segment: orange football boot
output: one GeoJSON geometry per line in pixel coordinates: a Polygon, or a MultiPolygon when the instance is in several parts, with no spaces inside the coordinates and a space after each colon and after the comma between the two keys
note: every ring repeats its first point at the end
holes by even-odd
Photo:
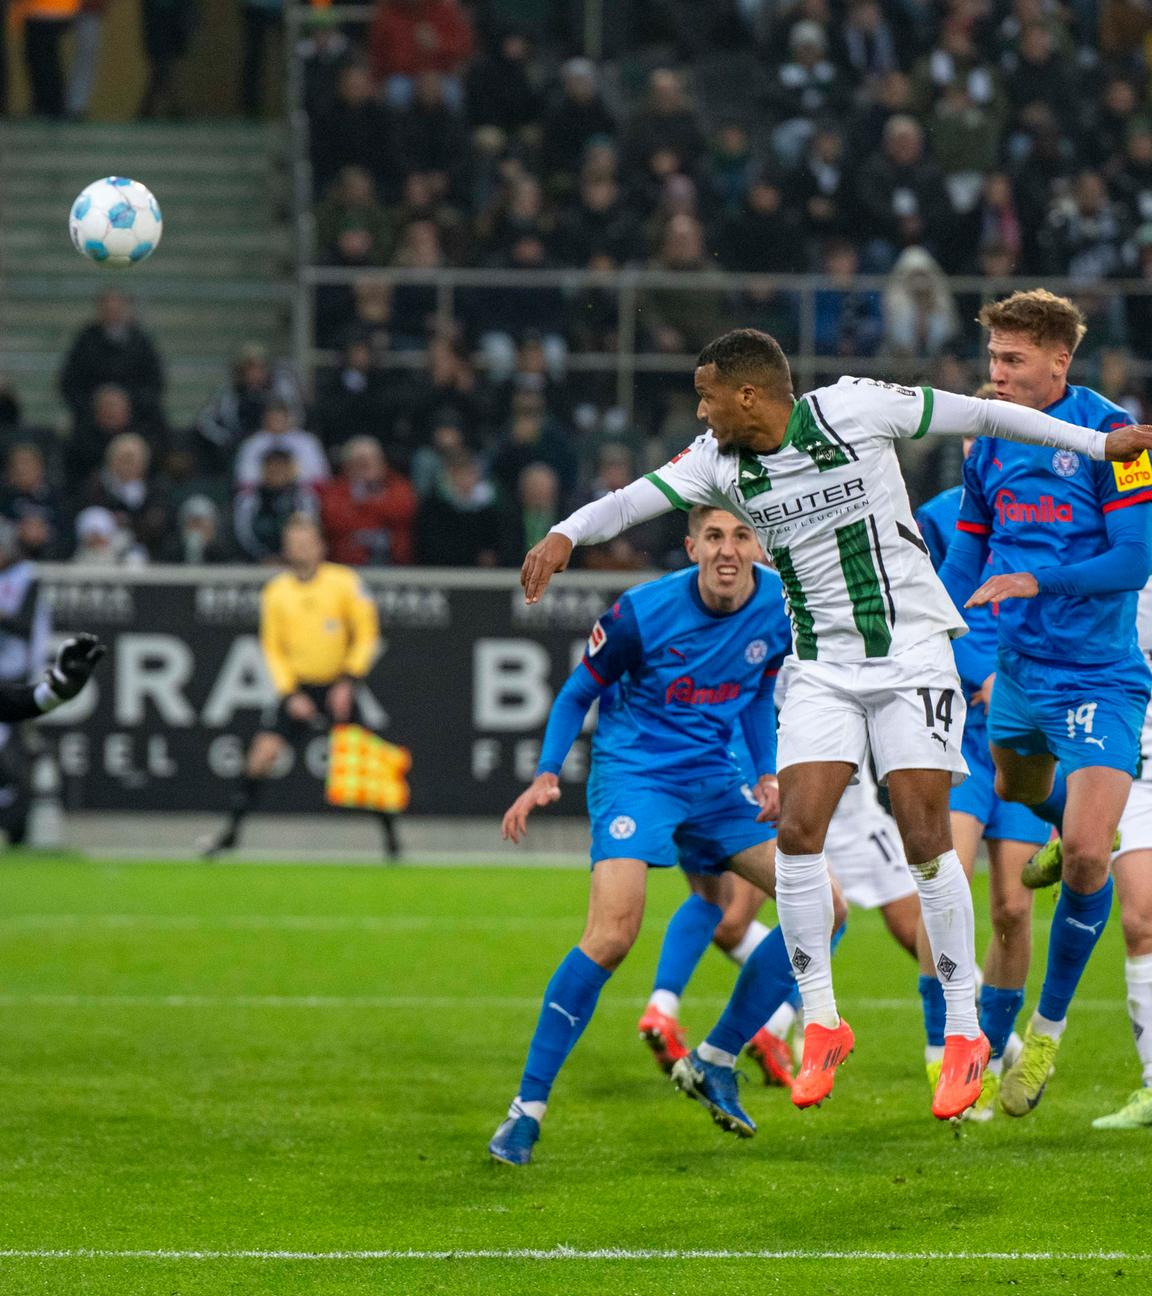
{"type": "Polygon", "coordinates": [[[763,1073],[765,1084],[785,1087],[791,1089],[793,1084],[792,1057],[790,1048],[785,1040],[762,1027],[747,1045],[747,1052],[759,1065],[763,1073]]]}
{"type": "Polygon", "coordinates": [[[639,1036],[650,1048],[658,1064],[666,1074],[670,1074],[676,1061],[688,1055],[688,1050],[683,1030],[676,1019],[663,1013],[649,1003],[638,1023],[639,1036]]]}
{"type": "Polygon", "coordinates": [[[794,1106],[805,1108],[819,1104],[831,1093],[837,1067],[845,1061],[854,1048],[854,1032],[842,1017],[838,1026],[832,1030],[814,1022],[805,1027],[802,1063],[790,1089],[794,1106]]]}
{"type": "Polygon", "coordinates": [[[932,1104],[932,1115],[942,1120],[957,1118],[977,1101],[981,1092],[983,1072],[990,1058],[990,1043],[982,1033],[973,1040],[959,1035],[946,1035],[940,1076],[937,1083],[932,1104]]]}

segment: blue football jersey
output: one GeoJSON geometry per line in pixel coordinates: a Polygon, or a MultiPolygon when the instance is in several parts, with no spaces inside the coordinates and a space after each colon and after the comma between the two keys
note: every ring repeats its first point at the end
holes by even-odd
{"type": "MultiPolygon", "coordinates": [[[[943,563],[959,517],[963,486],[956,486],[947,489],[928,501],[917,510],[915,517],[935,568],[939,570],[943,563]]],[[[965,650],[963,661],[968,664],[974,659],[981,663],[979,679],[961,677],[968,693],[974,692],[996,668],[998,607],[986,605],[960,610],[969,629],[969,634],[963,639],[965,650]]]]}
{"type": "MultiPolygon", "coordinates": [[[[957,526],[962,530],[989,537],[991,572],[1034,571],[1082,562],[1109,550],[1106,516],[1112,511],[1152,503],[1152,465],[1146,452],[1130,465],[1087,460],[1072,452],[990,438],[979,438],[964,464],[964,489],[957,526]]],[[[1135,591],[1087,596],[1044,594],[1032,599],[1011,599],[1000,605],[998,623],[1000,643],[1030,657],[1067,664],[1100,664],[1119,660],[1135,650],[1135,591]]],[[[1064,397],[1044,411],[1065,421],[1105,432],[1132,422],[1125,410],[1088,388],[1069,386],[1064,397]]]]}
{"type": "Polygon", "coordinates": [[[582,663],[601,686],[616,685],[603,695],[592,753],[602,777],[609,771],[698,780],[720,773],[731,775],[730,740],[741,713],[761,694],[791,648],[791,631],[779,577],[767,567],[756,566],[756,592],[740,610],[725,615],[711,611],[700,597],[695,566],[627,591],[594,625],[582,663]]]}

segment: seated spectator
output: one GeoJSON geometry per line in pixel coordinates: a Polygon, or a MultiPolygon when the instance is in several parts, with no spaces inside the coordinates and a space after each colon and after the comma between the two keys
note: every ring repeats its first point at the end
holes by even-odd
{"type": "MultiPolygon", "coordinates": [[[[980,204],[985,176],[995,171],[1001,155],[1001,135],[999,118],[992,107],[975,103],[961,86],[950,86],[941,95],[933,111],[930,122],[936,160],[942,172],[953,212],[959,219],[956,228],[960,229],[980,204]]],[[[955,243],[944,245],[941,250],[950,272],[962,271],[968,250],[957,238],[955,243]]]]}
{"type": "Polygon", "coordinates": [[[758,172],[748,131],[742,123],[735,121],[722,122],[712,142],[709,164],[709,187],[716,202],[725,214],[735,214],[741,210],[750,187],[758,172]]]}
{"type": "MultiPolygon", "coordinates": [[[[108,445],[116,436],[130,432],[147,437],[148,428],[136,419],[130,396],[125,389],[112,384],[104,384],[93,393],[89,415],[78,423],[65,456],[65,471],[68,484],[73,487],[87,479],[104,461],[108,445]]],[[[153,441],[153,449],[160,450],[162,446],[153,441]]]]}
{"type": "Polygon", "coordinates": [[[868,90],[890,73],[899,69],[900,62],[896,36],[880,4],[875,0],[852,0],[840,33],[845,65],[854,87],[868,90]]]}
{"type": "Polygon", "coordinates": [[[19,544],[26,557],[48,560],[63,556],[68,527],[62,500],[48,482],[43,454],[37,446],[29,443],[16,443],[8,452],[3,483],[0,487],[0,515],[15,524],[19,544]]]}
{"type": "Polygon", "coordinates": [[[515,496],[522,471],[532,463],[546,464],[555,474],[561,494],[566,500],[575,486],[579,462],[571,444],[571,432],[548,416],[544,398],[540,393],[522,392],[513,397],[510,421],[491,461],[492,476],[510,498],[515,496]]]}
{"type": "Polygon", "coordinates": [[[1099,172],[1087,170],[1076,176],[1071,193],[1053,203],[1040,237],[1040,245],[1049,273],[1089,281],[1122,276],[1133,267],[1136,257],[1131,239],[1132,228],[1124,209],[1109,198],[1106,185],[1099,172]]]}
{"type": "Polygon", "coordinates": [[[434,173],[412,172],[404,178],[400,203],[391,209],[390,216],[395,229],[402,230],[415,222],[430,221],[435,225],[446,258],[452,264],[466,264],[471,251],[471,233],[468,220],[460,209],[452,205],[446,197],[446,177],[434,173]]]}
{"type": "MultiPolygon", "coordinates": [[[[477,338],[488,376],[495,382],[504,381],[514,369],[518,347],[530,335],[540,338],[553,372],[562,372],[567,359],[567,341],[562,332],[566,301],[560,286],[544,286],[514,282],[506,285],[471,289],[459,294],[459,312],[477,338]]],[[[514,243],[500,263],[511,269],[540,270],[550,268],[546,248],[540,237],[524,236],[514,243]]]]}
{"type": "Polygon", "coordinates": [[[285,403],[273,401],[266,406],[259,430],[240,444],[235,458],[234,479],[238,487],[255,487],[261,482],[263,462],[271,449],[285,450],[293,460],[296,480],[308,487],[314,487],[327,480],[330,474],[329,464],[319,441],[314,435],[294,425],[292,408],[285,403]]]}
{"type": "Polygon", "coordinates": [[[821,356],[836,357],[872,356],[878,351],[883,332],[883,323],[880,294],[873,290],[861,290],[855,285],[859,270],[859,258],[855,246],[846,240],[827,244],[823,254],[822,272],[830,281],[830,286],[815,291],[814,298],[816,352],[821,356]]]}
{"type": "Polygon", "coordinates": [[[290,368],[285,364],[271,362],[266,347],[249,342],[238,350],[229,382],[215,394],[200,414],[194,432],[194,445],[205,471],[222,475],[230,472],[233,459],[240,442],[260,428],[267,406],[274,402],[288,407],[290,423],[302,417],[302,406],[298,386],[290,368]]]}
{"type": "Polygon", "coordinates": [[[482,241],[480,252],[484,259],[492,264],[502,264],[512,248],[521,238],[537,238],[548,250],[552,243],[555,224],[554,218],[546,206],[540,182],[534,177],[526,175],[513,180],[498,197],[492,209],[478,220],[478,228],[482,241]]]}
{"type": "Polygon", "coordinates": [[[863,234],[873,236],[867,257],[876,270],[888,270],[903,247],[920,244],[931,248],[947,241],[951,225],[951,209],[939,170],[926,158],[923,127],[911,116],[896,116],[889,120],[884,130],[883,152],[867,159],[859,171],[857,182],[857,197],[863,234]]]}
{"type": "Polygon", "coordinates": [[[191,565],[228,563],[232,555],[220,535],[220,512],[213,500],[203,495],[193,495],[186,499],[177,512],[177,531],[167,536],[160,550],[160,562],[191,565]]]}
{"type": "Polygon", "coordinates": [[[1056,49],[1052,30],[1043,22],[1032,22],[1022,30],[1018,51],[1008,51],[1002,59],[1008,100],[1014,115],[1030,104],[1041,103],[1051,111],[1065,132],[1071,132],[1079,109],[1079,86],[1075,60],[1067,57],[1056,49]]]}
{"type": "Polygon", "coordinates": [[[564,194],[573,190],[588,148],[595,140],[615,138],[617,130],[616,122],[601,96],[596,65],[586,58],[574,58],[565,63],[561,71],[562,85],[560,97],[543,116],[540,161],[544,181],[552,192],[564,194]]]}
{"type": "Polygon", "coordinates": [[[83,494],[84,506],[104,509],[111,513],[120,527],[130,531],[139,545],[152,557],[156,556],[165,538],[170,519],[170,512],[165,491],[150,477],[151,455],[147,442],[138,434],[122,433],[112,439],[108,445],[103,466],[90,480],[83,494]]]}
{"type": "MultiPolygon", "coordinates": [[[[500,416],[494,411],[498,400],[489,383],[480,378],[465,347],[458,339],[438,333],[430,340],[425,371],[412,391],[410,401],[410,446],[430,444],[435,427],[448,420],[465,429],[476,445],[485,444],[493,432],[493,424],[500,416]]],[[[391,445],[386,445],[386,451],[391,455],[391,445]]]]}
{"type": "Polygon", "coordinates": [[[716,249],[719,261],[725,269],[760,273],[799,272],[807,269],[801,222],[795,206],[786,204],[784,188],[769,175],[761,174],[749,189],[742,210],[725,221],[717,232],[716,249]]]}
{"type": "Polygon", "coordinates": [[[378,0],[370,32],[370,52],[375,76],[382,81],[387,101],[395,107],[407,107],[418,92],[416,82],[423,75],[436,74],[444,81],[446,100],[457,110],[463,102],[463,74],[473,55],[474,36],[468,12],[455,0],[378,0]]]}
{"type": "Polygon", "coordinates": [[[407,479],[389,468],[379,441],[370,436],[360,436],[347,441],[340,455],[341,471],[324,486],[320,493],[321,520],[328,543],[329,554],[333,561],[355,566],[411,564],[413,552],[412,532],[418,501],[415,490],[407,479]]]}
{"type": "Polygon", "coordinates": [[[582,174],[578,196],[572,206],[560,216],[555,243],[557,259],[563,265],[584,266],[595,254],[610,257],[615,267],[640,259],[643,249],[638,225],[625,203],[616,176],[591,173],[582,174]]]}
{"type": "Polygon", "coordinates": [[[433,420],[427,442],[414,452],[411,462],[411,480],[419,498],[423,498],[441,489],[447,478],[448,465],[464,454],[473,455],[474,450],[461,423],[451,411],[446,411],[442,416],[433,420]]]}
{"type": "Polygon", "coordinates": [[[314,182],[318,192],[324,192],[343,168],[348,165],[364,167],[370,172],[381,192],[388,194],[399,179],[397,161],[397,137],[391,114],[377,101],[371,72],[361,63],[349,63],[338,75],[336,102],[329,110],[317,114],[312,120],[310,133],[314,182]]]}
{"type": "Polygon", "coordinates": [[[497,382],[490,379],[490,408],[493,420],[504,425],[512,415],[514,402],[517,396],[523,394],[541,398],[548,414],[560,419],[566,419],[571,411],[563,371],[564,354],[551,353],[545,339],[531,332],[524,337],[516,351],[510,373],[497,382]]]}
{"type": "Polygon", "coordinates": [[[517,31],[507,31],[501,35],[494,49],[483,58],[473,63],[467,75],[466,93],[469,118],[474,128],[497,127],[509,141],[538,134],[537,124],[541,115],[541,97],[534,81],[531,60],[531,47],[525,35],[517,31]]]}
{"type": "Polygon", "coordinates": [[[77,543],[72,555],[73,563],[95,566],[139,566],[147,563],[147,553],[135,539],[130,529],[120,525],[112,513],[104,507],[90,506],[79,512],[74,525],[77,543]]]}
{"type": "Polygon", "coordinates": [[[846,152],[857,164],[881,151],[885,127],[893,116],[911,114],[914,110],[912,84],[908,75],[902,71],[894,71],[885,76],[873,89],[867,92],[852,113],[845,128],[846,152]]]}
{"type": "Polygon", "coordinates": [[[1084,133],[1084,156],[1094,159],[1110,180],[1122,166],[1126,145],[1135,131],[1148,129],[1148,120],[1136,89],[1129,77],[1117,76],[1108,80],[1098,101],[1090,112],[1089,122],[1084,133]]]}
{"type": "Polygon", "coordinates": [[[1112,176],[1111,187],[1112,195],[1122,208],[1131,227],[1135,228],[1152,220],[1152,128],[1143,124],[1135,126],[1128,138],[1112,176]]]}
{"type": "Polygon", "coordinates": [[[116,385],[127,393],[139,421],[146,424],[162,422],[161,403],[164,386],[163,366],[158,352],[150,337],[137,323],[132,299],[120,291],[110,290],[101,294],[96,300],[96,319],[78,333],[69,349],[60,373],[60,390],[75,419],[80,422],[88,416],[94,394],[98,388],[108,384],[116,385]]]}
{"type": "Polygon", "coordinates": [[[309,117],[314,123],[332,112],[338,100],[340,74],[352,58],[352,45],[348,37],[341,29],[338,19],[333,19],[328,11],[314,8],[296,51],[302,69],[304,106],[309,117]]]}
{"type": "Polygon", "coordinates": [[[519,524],[518,551],[525,552],[545,537],[551,529],[564,515],[559,506],[560,484],[556,472],[544,462],[532,462],[521,470],[516,485],[517,519],[519,524]]]}
{"type": "MultiPolygon", "coordinates": [[[[646,343],[653,350],[668,354],[696,353],[711,339],[723,331],[723,306],[719,293],[687,287],[682,289],[671,288],[645,289],[639,294],[638,317],[646,343]]],[[[706,256],[703,230],[699,222],[687,216],[677,216],[668,223],[659,253],[652,263],[652,268],[667,271],[700,271],[711,268],[706,256]]]]}
{"type": "Polygon", "coordinates": [[[955,300],[942,269],[925,249],[911,246],[902,252],[890,274],[884,292],[884,342],[886,354],[895,357],[935,357],[941,354],[960,333],[960,321],[955,300]]]}
{"type": "Polygon", "coordinates": [[[274,564],[279,561],[283,531],[288,521],[299,514],[318,519],[319,508],[315,492],[298,481],[295,461],[289,449],[271,448],[266,451],[260,464],[260,477],[255,485],[241,488],[236,494],[233,509],[233,530],[237,544],[245,556],[252,561],[274,564]]]}
{"type": "MultiPolygon", "coordinates": [[[[432,284],[402,283],[393,288],[391,304],[392,344],[395,350],[419,349],[423,346],[434,323],[436,307],[436,289],[432,284]]],[[[435,270],[446,263],[437,226],[431,220],[413,221],[405,228],[393,259],[393,266],[409,269],[435,270]]]]}
{"type": "Polygon", "coordinates": [[[519,561],[506,509],[502,504],[496,486],[484,476],[478,458],[467,451],[459,451],[446,465],[444,477],[420,503],[416,519],[416,556],[419,566],[494,567],[502,563],[519,561]]]}
{"type": "Polygon", "coordinates": [[[845,156],[845,142],[840,132],[833,127],[825,125],[817,128],[809,143],[805,158],[784,184],[784,188],[797,212],[811,252],[826,239],[846,239],[852,232],[855,214],[852,201],[851,180],[845,156]]]}
{"type": "Polygon", "coordinates": [[[339,368],[319,374],[315,407],[315,422],[318,434],[325,448],[329,450],[353,437],[380,436],[386,432],[390,421],[388,382],[383,372],[373,367],[371,349],[367,341],[355,338],[346,346],[339,368]]]}
{"type": "MultiPolygon", "coordinates": [[[[667,566],[671,554],[683,555],[684,522],[673,513],[659,516],[632,528],[605,544],[583,547],[579,550],[584,568],[601,571],[635,571],[656,566],[667,566]]],[[[634,457],[627,447],[618,443],[609,442],[601,446],[597,455],[595,471],[588,496],[589,500],[598,499],[628,485],[637,475],[634,457]]]]}
{"type": "Polygon", "coordinates": [[[316,210],[316,242],[320,255],[327,261],[337,264],[386,264],[393,251],[395,234],[389,214],[377,199],[374,181],[369,170],[360,166],[348,165],[341,169],[329,194],[316,210]],[[349,236],[354,236],[357,243],[365,246],[348,246],[349,236]]]}
{"type": "Polygon", "coordinates": [[[966,224],[971,233],[964,243],[976,252],[968,267],[969,271],[978,272],[979,251],[993,244],[1010,252],[1014,266],[1019,263],[1023,245],[1022,225],[1011,178],[1003,172],[994,170],[983,177],[979,202],[966,224]]]}
{"type": "Polygon", "coordinates": [[[838,115],[845,102],[845,91],[838,69],[828,56],[828,40],[824,30],[817,22],[801,21],[793,26],[789,39],[789,58],[777,69],[774,82],[769,92],[769,104],[777,123],[772,136],[774,152],[784,165],[790,167],[798,164],[816,127],[817,118],[838,115]]]}
{"type": "Polygon", "coordinates": [[[686,169],[695,167],[706,155],[707,143],[695,109],[686,93],[681,73],[671,68],[663,68],[652,71],[648,83],[648,94],[645,102],[628,120],[622,143],[622,161],[625,168],[637,169],[658,150],[670,150],[678,156],[686,169]]]}
{"type": "Polygon", "coordinates": [[[402,171],[405,175],[415,172],[433,176],[440,196],[463,191],[463,178],[469,156],[467,128],[463,118],[446,97],[444,79],[435,72],[424,72],[417,77],[413,102],[397,116],[395,123],[398,155],[402,171]]]}

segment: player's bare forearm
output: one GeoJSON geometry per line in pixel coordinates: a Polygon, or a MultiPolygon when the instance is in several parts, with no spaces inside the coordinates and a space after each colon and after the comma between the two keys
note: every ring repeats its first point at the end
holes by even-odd
{"type": "Polygon", "coordinates": [[[1152,451],[1152,425],[1131,425],[1106,433],[1104,458],[1110,461],[1129,462],[1137,458],[1143,451],[1152,451]]]}
{"type": "Polygon", "coordinates": [[[555,573],[562,571],[568,566],[573,549],[573,542],[561,533],[554,531],[548,534],[529,551],[522,566],[521,581],[527,605],[538,601],[555,573]]]}
{"type": "Polygon", "coordinates": [[[540,773],[533,782],[516,800],[506,813],[502,823],[502,838],[518,843],[526,833],[527,819],[532,810],[553,803],[559,799],[561,795],[558,776],[551,773],[540,773]]]}
{"type": "Polygon", "coordinates": [[[965,607],[982,606],[991,603],[996,603],[1015,598],[1025,599],[1032,598],[1039,594],[1040,588],[1036,577],[1029,573],[1017,573],[1001,574],[991,578],[978,588],[965,603],[965,607]]]}

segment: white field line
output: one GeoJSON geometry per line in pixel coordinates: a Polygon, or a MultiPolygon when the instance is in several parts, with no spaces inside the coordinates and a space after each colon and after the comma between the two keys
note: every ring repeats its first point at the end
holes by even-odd
{"type": "MultiPolygon", "coordinates": [[[[227,995],[195,994],[143,995],[121,994],[17,993],[0,993],[0,1007],[75,1008],[212,1008],[415,1010],[457,1010],[464,1008],[523,1010],[540,1008],[540,996],[478,996],[463,994],[451,996],[227,995]]],[[[919,998],[912,994],[905,998],[843,998],[845,1010],[921,1012],[919,998]]],[[[1076,999],[1077,1011],[1125,1012],[1124,999],[1119,996],[1114,1000],[1076,999]]],[[[612,1009],[633,1011],[647,1003],[643,997],[612,998],[597,1008],[601,1012],[612,1009]]],[[[692,999],[699,1007],[721,1007],[728,1001],[720,996],[699,996],[692,999]]]]}
{"type": "Polygon", "coordinates": [[[114,930],[171,931],[231,931],[368,932],[380,932],[438,930],[467,930],[484,931],[490,929],[530,931],[561,926],[577,931],[582,920],[573,916],[532,917],[527,915],[459,916],[440,916],[397,913],[378,915],[250,915],[30,913],[0,916],[0,931],[103,931],[114,930]]]}
{"type": "Polygon", "coordinates": [[[1001,1261],[1028,1262],[1111,1262],[1148,1263],[1152,1255],[1119,1251],[929,1251],[911,1252],[855,1250],[767,1250],[578,1248],[559,1246],[548,1249],[490,1249],[298,1251],[280,1250],[126,1250],[77,1248],[71,1249],[0,1249],[0,1260],[279,1261],[337,1262],[345,1261],[458,1261],[462,1260],[605,1261],[762,1260],[780,1261],[919,1262],[941,1261],[962,1262],[1001,1261]]]}

